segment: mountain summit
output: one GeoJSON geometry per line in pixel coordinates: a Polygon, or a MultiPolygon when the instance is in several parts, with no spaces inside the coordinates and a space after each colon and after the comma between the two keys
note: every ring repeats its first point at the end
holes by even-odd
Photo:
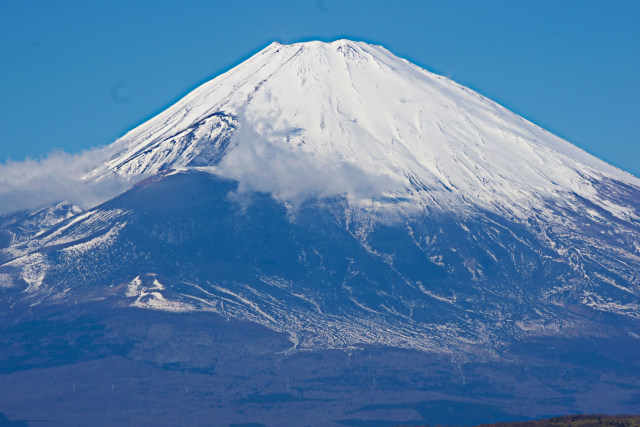
{"type": "Polygon", "coordinates": [[[570,195],[585,197],[618,216],[632,214],[623,206],[618,206],[595,188],[593,180],[614,179],[639,187],[639,180],[599,160],[476,93],[444,77],[438,76],[399,58],[382,47],[340,39],[332,43],[310,42],[285,45],[274,43],[231,70],[199,87],[161,114],[128,133],[110,147],[111,158],[89,176],[96,178],[113,173],[133,180],[172,168],[207,166],[217,175],[239,181],[241,191],[264,191],[283,201],[347,195],[352,202],[380,202],[447,210],[470,205],[495,212],[521,216],[551,200],[559,204],[570,195]]]}

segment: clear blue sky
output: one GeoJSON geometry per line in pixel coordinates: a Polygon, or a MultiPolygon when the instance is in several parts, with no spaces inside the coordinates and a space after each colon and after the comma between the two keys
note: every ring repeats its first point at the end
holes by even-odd
{"type": "Polygon", "coordinates": [[[158,113],[199,84],[228,69],[275,40],[286,43],[313,39],[330,40],[344,38],[374,42],[432,71],[447,76],[486,95],[528,119],[621,168],[640,176],[640,1],[388,1],[338,1],[330,0],[197,2],[193,1],[18,1],[0,0],[0,162],[40,156],[56,148],[72,152],[111,142],[131,128],[158,113]]]}

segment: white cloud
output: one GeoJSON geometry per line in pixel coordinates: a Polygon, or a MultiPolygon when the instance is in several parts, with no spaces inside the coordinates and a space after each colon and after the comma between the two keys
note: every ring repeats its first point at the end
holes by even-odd
{"type": "Polygon", "coordinates": [[[296,203],[311,199],[339,196],[348,196],[351,200],[377,198],[386,193],[395,193],[402,190],[402,184],[388,175],[378,174],[374,171],[366,171],[356,164],[356,159],[340,158],[336,152],[311,153],[298,146],[302,141],[302,130],[291,128],[275,119],[271,120],[243,119],[241,114],[240,125],[234,134],[231,148],[225,157],[216,168],[216,174],[239,181],[238,193],[248,193],[254,191],[269,193],[278,200],[296,203]]]}
{"type": "Polygon", "coordinates": [[[79,205],[84,208],[92,207],[110,198],[126,189],[127,184],[115,178],[105,179],[99,182],[83,180],[83,176],[98,165],[104,160],[104,150],[99,148],[76,154],[71,154],[60,151],[54,151],[39,159],[27,159],[23,161],[8,161],[0,164],[0,213],[11,212],[24,209],[34,209],[57,201],[68,200],[79,205]]]}

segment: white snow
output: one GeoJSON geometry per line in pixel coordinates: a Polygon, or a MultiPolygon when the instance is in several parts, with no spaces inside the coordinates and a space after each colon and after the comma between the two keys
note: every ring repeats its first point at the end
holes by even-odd
{"type": "Polygon", "coordinates": [[[136,300],[130,306],[141,308],[164,311],[179,312],[185,312],[194,311],[195,307],[189,304],[178,301],[168,299],[161,291],[165,291],[165,287],[159,282],[157,278],[154,278],[151,286],[144,286],[140,276],[137,276],[128,284],[125,295],[136,300]]]}
{"type": "Polygon", "coordinates": [[[49,268],[49,265],[43,255],[39,253],[33,253],[20,257],[3,264],[5,266],[19,267],[20,271],[20,278],[28,284],[26,291],[28,293],[36,291],[43,283],[49,268]]]}
{"type": "Polygon", "coordinates": [[[106,233],[93,238],[87,241],[75,244],[64,248],[63,251],[71,256],[77,256],[96,249],[98,248],[103,249],[108,247],[114,243],[120,231],[126,226],[126,221],[121,223],[116,223],[112,228],[108,229],[106,233]]]}
{"type": "Polygon", "coordinates": [[[628,218],[634,212],[601,199],[589,178],[611,177],[640,187],[638,179],[603,162],[471,90],[400,59],[382,47],[340,39],[332,43],[310,42],[285,45],[274,43],[236,67],[194,90],[167,110],[133,130],[112,145],[113,158],[89,176],[98,179],[112,172],[132,179],[170,167],[184,167],[217,136],[231,134],[230,148],[212,172],[240,181],[240,191],[264,191],[283,201],[298,201],[316,197],[347,196],[352,203],[375,209],[386,205],[457,209],[470,205],[512,216],[523,216],[547,200],[561,201],[572,192],[594,201],[613,214],[628,218]],[[226,120],[215,115],[224,112],[226,120]]]}

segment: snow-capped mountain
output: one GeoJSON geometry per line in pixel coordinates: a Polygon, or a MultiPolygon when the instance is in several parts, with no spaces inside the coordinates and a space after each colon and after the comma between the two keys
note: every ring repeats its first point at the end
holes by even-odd
{"type": "Polygon", "coordinates": [[[468,425],[561,413],[599,412],[638,413],[640,405],[640,180],[586,153],[476,93],[400,59],[378,46],[342,40],[331,43],[272,44],[230,71],[199,87],[167,110],[133,130],[83,163],[82,189],[117,188],[126,180],[129,189],[97,206],[81,209],[69,201],[0,216],[0,409],[0,420],[27,419],[58,425],[181,425],[209,423],[240,425],[468,425]],[[93,170],[94,158],[103,152],[105,161],[93,170]]]}
{"type": "Polygon", "coordinates": [[[239,181],[243,190],[264,191],[286,201],[348,194],[355,202],[359,199],[417,204],[432,209],[471,205],[496,212],[523,214],[549,200],[562,204],[572,194],[587,198],[624,219],[635,213],[600,194],[593,181],[615,179],[638,187],[640,180],[601,161],[478,94],[445,78],[431,73],[397,57],[380,46],[341,40],[331,43],[312,42],[287,45],[274,43],[238,66],[198,88],[164,112],[131,131],[110,147],[111,159],[89,175],[98,178],[112,172],[133,180],[172,168],[191,166],[212,166],[215,174],[239,181]]]}
{"type": "Polygon", "coordinates": [[[378,46],[342,40],[331,43],[312,42],[287,45],[274,43],[236,67],[193,91],[169,109],[133,130],[107,148],[108,159],[84,178],[99,181],[113,175],[128,179],[135,187],[106,203],[75,215],[1,249],[0,282],[32,305],[102,300],[111,304],[170,311],[212,311],[229,318],[245,319],[288,334],[294,349],[339,348],[375,344],[440,352],[491,353],[524,336],[557,334],[637,336],[640,317],[640,180],[590,155],[467,88],[415,66],[378,46]]]}

